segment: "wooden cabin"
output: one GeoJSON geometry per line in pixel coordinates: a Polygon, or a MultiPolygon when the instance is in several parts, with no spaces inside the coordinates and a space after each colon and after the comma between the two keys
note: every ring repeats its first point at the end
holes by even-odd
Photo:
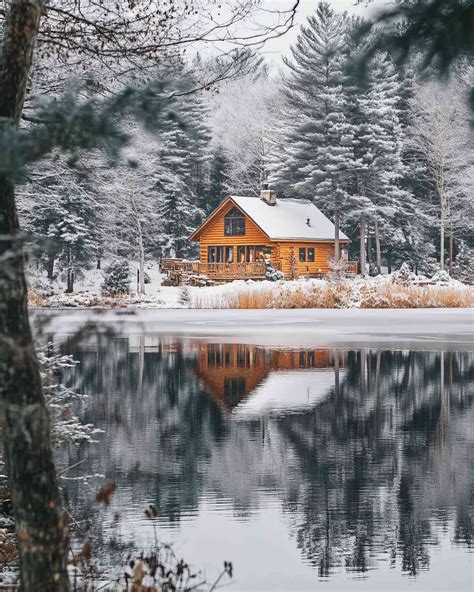
{"type": "MultiPolygon", "coordinates": [[[[260,197],[233,196],[226,198],[188,238],[193,241],[200,241],[200,259],[190,271],[211,277],[219,280],[249,278],[257,279],[265,276],[265,260],[270,261],[272,267],[283,272],[286,278],[293,277],[319,277],[329,272],[329,260],[334,254],[334,224],[309,200],[277,199],[275,191],[263,189],[260,197]]],[[[340,231],[341,250],[349,243],[349,238],[340,231]]],[[[348,271],[355,273],[357,269],[355,262],[347,262],[348,271]]]]}

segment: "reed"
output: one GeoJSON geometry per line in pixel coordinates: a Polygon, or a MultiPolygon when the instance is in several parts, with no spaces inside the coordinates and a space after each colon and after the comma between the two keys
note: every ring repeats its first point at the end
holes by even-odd
{"type": "Polygon", "coordinates": [[[210,291],[204,295],[196,294],[193,303],[193,308],[240,309],[256,309],[329,308],[349,308],[357,306],[364,308],[461,308],[474,306],[474,291],[470,288],[458,288],[438,286],[419,287],[385,283],[358,286],[349,282],[336,282],[314,286],[277,284],[271,287],[259,288],[251,287],[233,292],[214,294],[210,291]]]}

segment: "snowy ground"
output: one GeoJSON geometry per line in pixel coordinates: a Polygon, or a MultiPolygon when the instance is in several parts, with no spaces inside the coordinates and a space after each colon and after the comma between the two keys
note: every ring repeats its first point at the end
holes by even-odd
{"type": "MultiPolygon", "coordinates": [[[[136,284],[132,280],[130,295],[120,300],[103,298],[101,291],[103,280],[103,271],[94,269],[85,272],[84,277],[76,282],[74,294],[64,294],[64,286],[59,282],[48,283],[45,278],[32,275],[30,279],[30,290],[43,295],[36,301],[31,302],[33,308],[38,307],[52,308],[79,307],[112,308],[116,307],[139,308],[210,308],[241,308],[232,304],[238,294],[245,295],[258,300],[259,295],[264,297],[264,306],[251,305],[247,308],[291,308],[293,303],[296,308],[325,306],[318,304],[329,284],[326,280],[317,279],[273,282],[267,281],[245,281],[241,280],[210,287],[188,287],[188,300],[183,303],[183,288],[162,285],[163,276],[159,273],[158,264],[148,264],[146,270],[150,281],[145,285],[146,295],[137,295],[136,284]]],[[[338,308],[356,308],[362,306],[362,293],[367,299],[368,291],[372,291],[373,303],[368,307],[382,307],[385,303],[376,301],[384,287],[391,286],[393,277],[380,275],[375,278],[357,278],[337,288],[339,300],[333,307],[338,308]]],[[[435,285],[465,292],[468,288],[458,281],[449,278],[436,281],[435,285]]],[[[414,286],[429,279],[413,275],[414,286]]],[[[135,278],[136,265],[131,264],[131,277],[135,278]]],[[[427,306],[445,306],[435,303],[427,306]]]]}
{"type": "Polygon", "coordinates": [[[165,335],[203,339],[221,342],[236,342],[278,346],[315,346],[319,345],[372,346],[419,348],[454,348],[474,350],[474,312],[469,309],[378,310],[368,309],[306,309],[278,310],[119,310],[115,311],[83,310],[41,310],[33,313],[33,319],[42,325],[44,331],[63,336],[76,332],[88,322],[96,323],[99,328],[112,328],[120,334],[150,337],[150,344],[154,336],[165,335]]]}

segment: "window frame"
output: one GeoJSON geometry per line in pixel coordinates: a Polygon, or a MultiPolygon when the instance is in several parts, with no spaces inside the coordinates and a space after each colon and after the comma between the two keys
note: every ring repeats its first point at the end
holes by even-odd
{"type": "Polygon", "coordinates": [[[306,262],[306,247],[299,247],[299,254],[298,258],[299,262],[304,263],[306,262]]]}
{"type": "Polygon", "coordinates": [[[309,247],[311,248],[307,248],[307,262],[312,263],[316,262],[315,261],[315,248],[313,247],[309,247]]]}
{"type": "Polygon", "coordinates": [[[246,222],[245,215],[235,206],[224,215],[224,236],[245,236],[246,232],[246,222]]]}

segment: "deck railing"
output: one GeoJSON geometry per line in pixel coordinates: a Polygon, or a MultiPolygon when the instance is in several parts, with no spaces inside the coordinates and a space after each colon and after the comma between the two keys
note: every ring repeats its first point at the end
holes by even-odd
{"type": "Polygon", "coordinates": [[[261,277],[265,276],[265,265],[263,262],[241,263],[203,263],[199,261],[192,261],[173,259],[162,259],[161,264],[161,270],[164,272],[177,272],[200,275],[206,275],[218,278],[261,277]]]}
{"type": "MultiPolygon", "coordinates": [[[[195,260],[188,260],[167,258],[161,260],[161,270],[166,273],[170,272],[209,276],[216,279],[225,278],[257,278],[265,276],[265,262],[237,263],[238,262],[229,263],[205,263],[195,260]]],[[[346,272],[350,274],[357,274],[358,266],[357,261],[345,261],[346,272]]],[[[280,261],[272,261],[272,266],[276,269],[281,269],[281,265],[280,261]]]]}

